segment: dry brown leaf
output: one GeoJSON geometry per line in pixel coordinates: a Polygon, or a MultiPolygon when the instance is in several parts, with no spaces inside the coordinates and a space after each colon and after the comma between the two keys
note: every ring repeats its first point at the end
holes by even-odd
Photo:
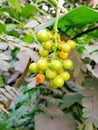
{"type": "Polygon", "coordinates": [[[7,49],[8,45],[8,43],[2,42],[0,42],[0,50],[4,51],[5,50],[7,49]]]}
{"type": "Polygon", "coordinates": [[[9,84],[16,81],[16,80],[20,74],[19,72],[15,72],[15,73],[11,75],[11,77],[7,80],[7,84],[9,84]]]}
{"type": "Polygon", "coordinates": [[[84,80],[84,75],[82,71],[80,71],[78,76],[75,78],[75,82],[76,86],[80,86],[80,85],[84,80]]]}
{"type": "Polygon", "coordinates": [[[32,61],[37,62],[39,59],[40,58],[38,52],[35,51],[29,48],[22,48],[18,54],[17,57],[19,59],[15,64],[15,70],[16,70],[22,73],[24,70],[30,58],[31,58],[32,61]]]}
{"type": "Polygon", "coordinates": [[[37,20],[31,20],[23,27],[26,28],[32,28],[40,24],[39,23],[37,20]]]}
{"type": "Polygon", "coordinates": [[[20,51],[17,56],[19,59],[15,64],[14,67],[15,65],[15,70],[20,72],[21,74],[23,72],[30,58],[31,57],[27,54],[25,54],[25,51],[20,51]]]}
{"type": "Polygon", "coordinates": [[[81,92],[81,94],[82,94],[84,98],[82,99],[83,111],[83,117],[88,120],[86,121],[94,124],[94,126],[98,127],[98,79],[97,79],[93,77],[89,77],[91,78],[87,78],[84,83],[85,87],[81,92]]]}
{"type": "Polygon", "coordinates": [[[50,114],[54,117],[60,116],[64,116],[64,112],[55,105],[50,103],[48,105],[48,110],[50,114]]]}
{"type": "Polygon", "coordinates": [[[72,74],[73,72],[73,77],[75,81],[76,85],[80,85],[84,79],[84,77],[83,73],[87,72],[86,71],[86,66],[83,62],[80,55],[79,54],[76,50],[72,50],[69,56],[69,60],[70,58],[72,60],[74,65],[73,67],[72,74]]]}
{"type": "Polygon", "coordinates": [[[94,70],[91,65],[90,66],[88,63],[87,68],[97,79],[98,77],[98,65],[97,63],[94,67],[94,70]]]}
{"type": "Polygon", "coordinates": [[[28,85],[28,87],[27,85],[28,89],[32,89],[32,88],[36,87],[37,83],[36,82],[36,77],[33,77],[31,81],[28,85]]]}
{"type": "Polygon", "coordinates": [[[75,130],[76,126],[75,121],[69,117],[63,116],[56,117],[52,119],[47,116],[47,115],[40,113],[41,114],[37,114],[35,117],[35,130],[66,130],[64,129],[69,130],[75,130]]]}

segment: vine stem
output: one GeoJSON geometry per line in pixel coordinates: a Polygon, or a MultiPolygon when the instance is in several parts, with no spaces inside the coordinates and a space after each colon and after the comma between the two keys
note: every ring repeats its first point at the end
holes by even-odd
{"type": "MultiPolygon", "coordinates": [[[[31,3],[39,12],[47,17],[48,14],[42,10],[38,7],[37,3],[35,3],[31,0],[30,1],[31,3]]],[[[49,16],[50,16],[50,15],[49,14],[49,16]]]]}
{"type": "Polygon", "coordinates": [[[54,54],[53,59],[55,59],[56,55],[56,53],[58,45],[58,23],[60,15],[60,9],[61,8],[57,7],[56,18],[54,26],[54,36],[55,40],[54,38],[55,43],[54,54]]]}
{"type": "Polygon", "coordinates": [[[55,37],[55,44],[57,44],[58,34],[57,36],[58,32],[58,23],[60,15],[60,8],[57,8],[56,20],[54,25],[55,37]]]}

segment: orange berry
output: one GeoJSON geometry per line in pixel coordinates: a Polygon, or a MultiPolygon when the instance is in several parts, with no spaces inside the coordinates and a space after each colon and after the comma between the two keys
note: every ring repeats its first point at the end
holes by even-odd
{"type": "Polygon", "coordinates": [[[62,51],[59,52],[59,57],[63,60],[67,59],[68,57],[68,53],[66,53],[62,51]]]}
{"type": "Polygon", "coordinates": [[[60,44],[66,44],[66,42],[64,41],[60,41],[60,44]]]}
{"type": "Polygon", "coordinates": [[[36,75],[36,81],[39,83],[43,83],[45,80],[45,75],[40,73],[36,75]]]}

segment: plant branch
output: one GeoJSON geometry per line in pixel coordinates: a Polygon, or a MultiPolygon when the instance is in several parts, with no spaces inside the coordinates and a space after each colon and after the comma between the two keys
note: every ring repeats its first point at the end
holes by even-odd
{"type": "Polygon", "coordinates": [[[88,33],[93,31],[97,29],[98,29],[98,25],[95,26],[97,27],[92,28],[80,33],[81,34],[78,34],[71,39],[73,40],[85,34],[89,34],[88,33]]]}
{"type": "Polygon", "coordinates": [[[58,24],[60,13],[60,8],[57,7],[56,20],[55,19],[54,30],[54,39],[55,37],[54,41],[55,39],[55,44],[54,57],[52,58],[55,58],[58,45],[58,24]]]}
{"type": "MultiPolygon", "coordinates": [[[[23,83],[26,76],[28,72],[30,63],[30,60],[29,60],[25,69],[21,76],[17,79],[14,87],[17,89],[20,88],[21,84],[23,83]]],[[[12,100],[9,99],[7,103],[4,105],[5,109],[8,109],[12,101],[12,100]]]]}

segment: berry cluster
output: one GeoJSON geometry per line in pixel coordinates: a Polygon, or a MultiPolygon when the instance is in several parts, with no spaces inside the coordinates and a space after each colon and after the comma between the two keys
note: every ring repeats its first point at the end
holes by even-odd
{"type": "Polygon", "coordinates": [[[72,40],[68,40],[67,42],[63,41],[60,40],[60,37],[58,33],[57,41],[58,41],[55,45],[54,41],[55,37],[54,36],[49,30],[45,29],[41,30],[40,30],[37,35],[38,40],[42,43],[42,47],[39,52],[40,56],[41,56],[38,62],[30,64],[29,69],[31,72],[36,73],[36,80],[38,83],[42,83],[46,80],[44,79],[48,79],[50,83],[50,86],[54,88],[62,87],[64,84],[64,82],[70,79],[70,72],[69,74],[68,70],[72,69],[73,65],[73,62],[69,59],[68,58],[69,52],[76,47],[76,43],[72,40]]]}

